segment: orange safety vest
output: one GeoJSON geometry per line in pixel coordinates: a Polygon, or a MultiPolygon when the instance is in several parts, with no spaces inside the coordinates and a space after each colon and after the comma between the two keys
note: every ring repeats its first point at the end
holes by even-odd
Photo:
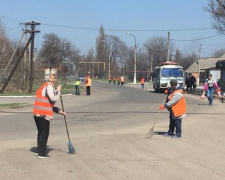
{"type": "Polygon", "coordinates": [[[113,80],[115,81],[116,80],[115,76],[113,80]]]}
{"type": "Polygon", "coordinates": [[[47,116],[51,118],[53,118],[53,108],[54,104],[52,101],[51,103],[48,97],[46,97],[42,96],[42,90],[48,85],[50,84],[46,82],[47,83],[45,83],[37,90],[36,94],[36,98],[34,104],[33,114],[36,115],[42,115],[47,116]]]}
{"type": "Polygon", "coordinates": [[[88,86],[91,86],[91,79],[89,78],[86,79],[86,84],[84,85],[88,86]]]}
{"type": "Polygon", "coordinates": [[[111,80],[111,77],[107,78],[110,80],[111,80]]]}
{"type": "Polygon", "coordinates": [[[123,82],[124,82],[124,77],[121,77],[120,81],[123,82]]]}
{"type": "MultiPolygon", "coordinates": [[[[174,117],[178,117],[181,116],[186,113],[186,102],[184,96],[184,94],[181,99],[175,104],[171,107],[172,109],[172,110],[174,117]]],[[[171,100],[175,92],[181,92],[183,94],[185,93],[180,89],[178,90],[173,91],[169,97],[169,100],[171,100]]]]}
{"type": "Polygon", "coordinates": [[[144,78],[141,78],[141,84],[144,84],[144,78]]]}

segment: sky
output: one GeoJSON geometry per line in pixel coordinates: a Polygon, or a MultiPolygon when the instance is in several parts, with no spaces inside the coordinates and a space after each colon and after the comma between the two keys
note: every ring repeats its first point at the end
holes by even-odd
{"type": "Polygon", "coordinates": [[[170,40],[175,44],[175,48],[180,49],[182,54],[186,55],[193,52],[199,55],[199,48],[202,43],[201,57],[210,57],[215,50],[225,48],[225,37],[212,28],[213,20],[208,12],[203,10],[208,4],[208,0],[0,0],[0,23],[4,26],[8,37],[13,40],[19,40],[24,27],[21,23],[28,21],[38,21],[42,24],[36,27],[40,32],[35,37],[35,48],[40,49],[43,39],[44,34],[54,33],[60,37],[71,41],[80,51],[82,55],[88,53],[89,49],[94,48],[95,52],[96,39],[99,34],[99,29],[102,24],[105,30],[105,34],[117,36],[130,47],[134,45],[134,37],[126,34],[128,32],[136,37],[137,46],[145,51],[143,44],[149,39],[155,37],[167,37],[168,32],[170,32],[170,40]]]}

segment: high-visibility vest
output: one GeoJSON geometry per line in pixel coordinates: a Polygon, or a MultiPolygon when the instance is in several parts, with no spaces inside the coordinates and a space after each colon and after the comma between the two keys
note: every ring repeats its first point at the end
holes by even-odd
{"type": "Polygon", "coordinates": [[[111,77],[107,78],[110,80],[111,80],[111,77]]]}
{"type": "MultiPolygon", "coordinates": [[[[175,104],[171,107],[172,109],[172,110],[174,117],[178,117],[181,116],[186,113],[186,102],[184,96],[184,94],[181,99],[175,104]]],[[[185,93],[180,89],[179,89],[174,91],[170,94],[172,95],[169,95],[169,100],[171,100],[175,92],[181,92],[183,94],[185,93]]]]}
{"type": "Polygon", "coordinates": [[[124,82],[124,78],[123,75],[120,79],[121,82],[124,82]]]}
{"type": "Polygon", "coordinates": [[[45,83],[37,90],[36,94],[36,98],[34,104],[33,114],[36,115],[43,115],[48,117],[53,118],[53,109],[54,103],[50,101],[48,97],[42,96],[42,90],[48,85],[50,84],[46,82],[47,83],[45,83]]]}
{"type": "Polygon", "coordinates": [[[89,78],[86,79],[86,84],[84,85],[88,86],[91,86],[91,79],[89,78]]]}
{"type": "Polygon", "coordinates": [[[115,81],[116,80],[115,76],[113,80],[115,81]]]}
{"type": "Polygon", "coordinates": [[[141,78],[141,84],[144,84],[144,78],[141,78]]]}
{"type": "Polygon", "coordinates": [[[80,86],[78,85],[80,85],[80,81],[76,81],[75,84],[76,85],[80,86]]]}

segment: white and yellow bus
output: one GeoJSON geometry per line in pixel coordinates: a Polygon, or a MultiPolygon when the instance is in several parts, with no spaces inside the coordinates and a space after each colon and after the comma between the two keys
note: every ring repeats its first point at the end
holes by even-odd
{"type": "Polygon", "coordinates": [[[162,65],[155,68],[154,67],[154,71],[152,75],[153,87],[155,91],[156,92],[160,92],[170,87],[170,80],[173,79],[177,79],[179,85],[183,88],[184,84],[184,78],[183,67],[178,65],[176,62],[172,61],[167,61],[167,62],[160,64],[162,65]]]}

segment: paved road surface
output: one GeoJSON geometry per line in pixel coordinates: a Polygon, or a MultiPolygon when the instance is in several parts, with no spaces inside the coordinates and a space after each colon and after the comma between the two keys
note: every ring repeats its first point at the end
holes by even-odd
{"type": "MultiPolygon", "coordinates": [[[[36,143],[36,135],[37,131],[32,116],[32,106],[10,109],[1,110],[0,115],[0,140],[1,144],[0,153],[0,179],[5,180],[31,180],[48,179],[55,180],[78,179],[86,180],[91,179],[101,180],[102,179],[156,180],[175,179],[190,180],[194,179],[199,180],[207,180],[224,179],[225,175],[224,166],[225,168],[225,147],[224,132],[225,126],[224,119],[225,111],[224,104],[215,99],[213,107],[207,105],[207,101],[200,100],[198,96],[186,94],[188,112],[187,117],[183,119],[183,134],[181,139],[166,138],[160,135],[168,130],[168,112],[165,110],[158,114],[158,108],[164,98],[164,94],[160,94],[126,86],[110,85],[106,83],[94,81],[90,96],[84,96],[85,92],[81,92],[81,96],[72,95],[63,97],[64,105],[67,112],[67,119],[72,142],[77,152],[75,155],[68,154],[68,142],[63,117],[59,115],[55,115],[55,121],[51,123],[50,137],[48,143],[48,148],[52,157],[48,159],[38,159],[35,157],[36,143]],[[155,130],[159,134],[153,136],[152,139],[145,139],[146,134],[152,126],[155,119],[158,119],[155,130]]],[[[26,101],[23,98],[20,102],[26,101]]],[[[31,98],[29,102],[34,102],[31,98]]],[[[59,101],[56,105],[60,106],[59,101]]]]}

